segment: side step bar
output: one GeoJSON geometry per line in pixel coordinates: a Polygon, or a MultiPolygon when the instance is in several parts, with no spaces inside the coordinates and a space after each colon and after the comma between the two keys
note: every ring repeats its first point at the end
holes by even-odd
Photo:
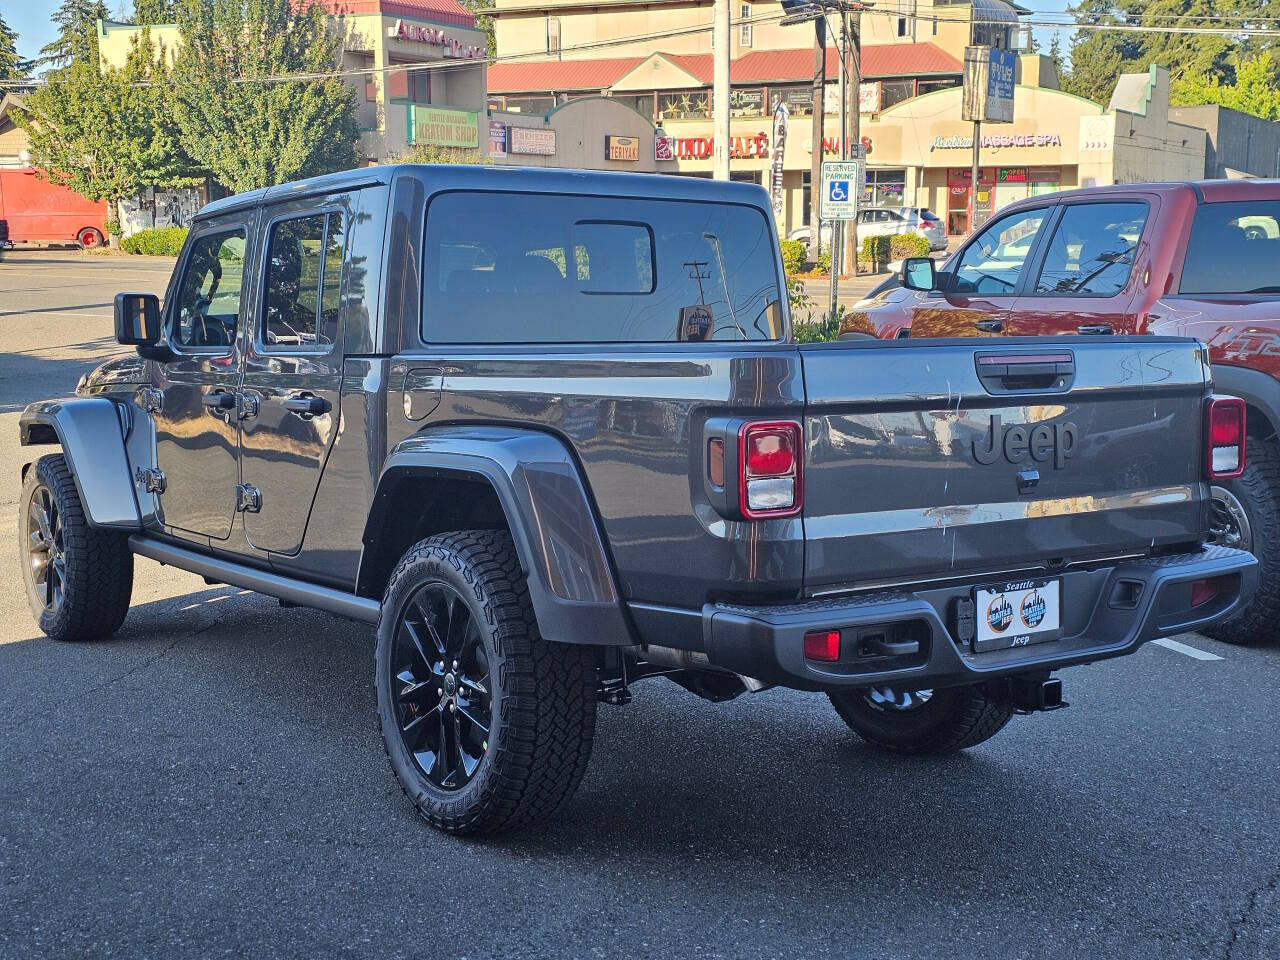
{"type": "Polygon", "coordinates": [[[129,537],[129,548],[134,554],[200,575],[206,578],[277,598],[296,605],[316,608],[354,621],[375,625],[380,618],[380,603],[374,599],[361,597],[347,592],[305,582],[210,556],[189,549],[136,534],[129,537]]]}

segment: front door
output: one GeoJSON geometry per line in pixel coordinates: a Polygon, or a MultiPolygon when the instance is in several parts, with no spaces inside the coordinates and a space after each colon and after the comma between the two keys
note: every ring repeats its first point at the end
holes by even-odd
{"type": "Polygon", "coordinates": [[[159,497],[162,523],[174,530],[224,540],[229,536],[235,515],[238,472],[238,427],[236,407],[241,351],[238,335],[248,316],[249,269],[252,253],[248,248],[254,211],[242,211],[198,224],[184,255],[179,279],[166,312],[168,344],[174,355],[168,362],[154,364],[160,407],[154,413],[157,465],[165,480],[159,497]]]}
{"type": "Polygon", "coordinates": [[[338,429],[342,364],[341,321],[346,238],[353,221],[352,195],[336,195],[319,204],[316,200],[270,208],[262,266],[262,294],[255,312],[252,335],[246,338],[247,353],[242,388],[241,479],[246,534],[255,549],[292,556],[300,549],[325,459],[338,429]]]}

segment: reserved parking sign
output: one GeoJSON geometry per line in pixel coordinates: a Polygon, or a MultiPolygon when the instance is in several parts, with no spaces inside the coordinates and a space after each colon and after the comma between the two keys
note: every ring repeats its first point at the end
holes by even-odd
{"type": "Polygon", "coordinates": [[[850,220],[856,218],[858,210],[858,198],[861,192],[861,161],[824,161],[822,168],[821,218],[825,220],[850,220]]]}

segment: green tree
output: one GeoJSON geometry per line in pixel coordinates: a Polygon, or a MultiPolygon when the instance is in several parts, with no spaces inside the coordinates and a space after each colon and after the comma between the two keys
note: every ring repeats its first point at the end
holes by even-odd
{"type": "Polygon", "coordinates": [[[319,3],[296,3],[291,0],[181,0],[176,17],[182,41],[173,70],[173,111],[181,141],[190,156],[226,186],[238,192],[355,166],[357,132],[353,91],[336,75],[283,81],[280,77],[333,73],[340,62],[345,37],[319,3]]]}
{"type": "Polygon", "coordinates": [[[77,60],[96,60],[96,49],[97,21],[108,17],[107,9],[103,0],[64,0],[51,16],[51,21],[58,26],[58,36],[41,49],[41,62],[60,68],[77,60]]]}
{"type": "Polygon", "coordinates": [[[189,165],[180,151],[165,103],[163,60],[158,57],[147,30],[141,33],[122,68],[102,71],[88,59],[73,59],[69,66],[53,72],[46,83],[27,96],[16,119],[29,135],[33,163],[54,183],[66,185],[92,200],[117,201],[140,194],[145,188],[187,185],[199,182],[189,176],[189,165]]]}
{"type": "Polygon", "coordinates": [[[136,24],[151,26],[174,23],[176,19],[176,5],[175,0],[134,0],[133,7],[133,20],[136,24]]]}
{"type": "MultiPolygon", "coordinates": [[[[475,17],[476,27],[485,32],[487,40],[487,55],[493,58],[496,54],[496,43],[493,19],[489,16],[477,13],[475,17]]],[[[492,0],[459,0],[460,4],[471,13],[481,10],[492,8],[492,0]]]]}
{"type": "MultiPolygon", "coordinates": [[[[0,80],[21,80],[26,78],[32,66],[30,62],[19,57],[16,44],[17,38],[16,32],[11,29],[0,14],[0,80]]],[[[0,90],[1,97],[4,90],[0,90]]]]}
{"type": "Polygon", "coordinates": [[[1272,53],[1268,50],[1232,66],[1230,71],[1234,76],[1234,82],[1224,83],[1218,77],[1206,72],[1184,76],[1173,82],[1171,89],[1171,102],[1176,105],[1216,104],[1269,120],[1280,120],[1280,91],[1275,84],[1276,68],[1272,53]]]}
{"type": "Polygon", "coordinates": [[[1168,68],[1172,80],[1200,73],[1227,80],[1232,77],[1232,53],[1241,43],[1240,38],[1187,32],[1183,28],[1237,23],[1251,12],[1238,0],[1151,0],[1141,7],[1140,23],[1168,28],[1168,32],[1153,32],[1140,35],[1142,69],[1153,63],[1168,68]]]}
{"type": "MultiPolygon", "coordinates": [[[[1106,29],[1077,30],[1070,43],[1071,70],[1062,87],[1068,92],[1105,105],[1109,102],[1120,73],[1137,70],[1142,54],[1140,34],[1106,29]]],[[[1069,10],[1078,24],[1103,27],[1130,23],[1132,19],[1129,10],[1136,0],[1083,0],[1069,10]]]]}

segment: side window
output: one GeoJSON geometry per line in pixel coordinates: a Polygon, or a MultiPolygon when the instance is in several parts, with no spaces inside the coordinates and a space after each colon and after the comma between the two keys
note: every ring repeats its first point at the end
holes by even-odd
{"type": "Polygon", "coordinates": [[[307,216],[278,222],[271,227],[264,280],[264,305],[263,340],[266,350],[326,348],[332,345],[338,324],[344,239],[342,214],[336,212],[307,216]]]}
{"type": "Polygon", "coordinates": [[[776,340],[782,335],[782,298],[771,226],[759,209],[735,204],[461,191],[438,195],[428,206],[423,259],[423,339],[435,343],[622,343],[721,340],[776,340]]]}
{"type": "Polygon", "coordinates": [[[1004,218],[990,225],[966,248],[956,269],[953,292],[998,295],[1010,294],[1016,288],[1032,246],[1046,217],[1045,208],[1027,211],[1004,218]]]}
{"type": "Polygon", "coordinates": [[[1179,291],[1182,295],[1252,294],[1273,296],[1280,293],[1276,267],[1280,253],[1280,201],[1241,201],[1226,203],[1205,203],[1197,207],[1189,238],[1179,291]]]}
{"type": "Polygon", "coordinates": [[[173,336],[176,345],[185,348],[225,348],[234,344],[243,296],[243,281],[246,234],[242,227],[232,230],[208,233],[198,236],[193,242],[177,292],[173,336]]]}
{"type": "Polygon", "coordinates": [[[1145,201],[1126,202],[1077,204],[1066,206],[1050,243],[1035,289],[1037,293],[1113,296],[1121,292],[1128,282],[1138,245],[1150,210],[1145,201]]]}

